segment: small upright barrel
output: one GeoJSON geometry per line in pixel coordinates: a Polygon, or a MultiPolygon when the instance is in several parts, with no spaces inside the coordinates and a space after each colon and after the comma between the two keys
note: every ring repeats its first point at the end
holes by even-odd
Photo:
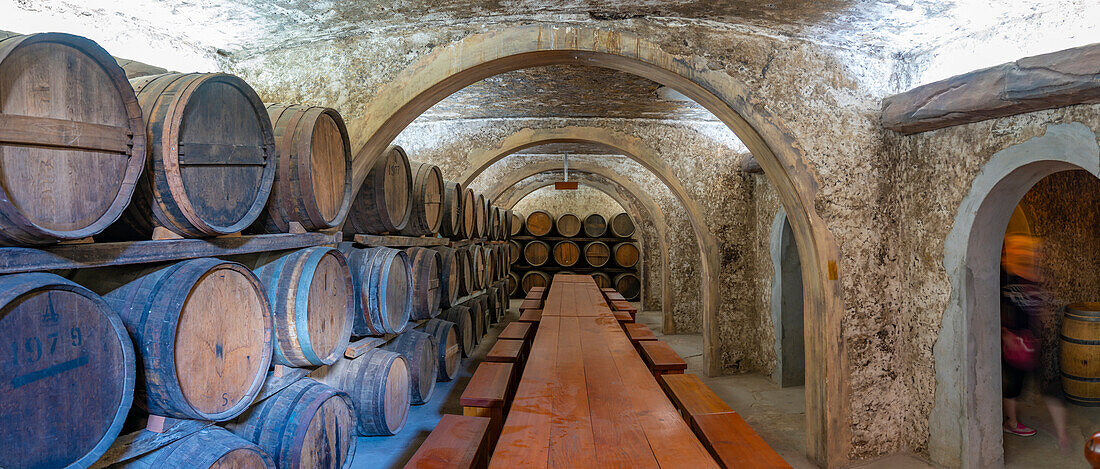
{"type": "Polygon", "coordinates": [[[441,172],[437,166],[423,163],[414,162],[409,164],[412,174],[412,202],[409,223],[401,230],[401,234],[409,236],[435,235],[440,229],[445,214],[443,205],[444,189],[444,183],[441,172]]]}
{"type": "Polygon", "coordinates": [[[459,305],[444,311],[440,318],[457,325],[455,329],[462,353],[464,357],[469,357],[474,349],[474,327],[470,310],[467,306],[459,305]]]}
{"type": "Polygon", "coordinates": [[[634,234],[635,228],[633,221],[627,213],[619,213],[612,217],[608,225],[609,230],[614,235],[618,237],[628,237],[634,234]]]}
{"type": "Polygon", "coordinates": [[[440,281],[441,291],[441,307],[450,307],[455,300],[459,297],[460,281],[460,275],[459,271],[461,266],[454,248],[443,246],[438,246],[431,248],[440,254],[441,268],[441,277],[440,281]]]}
{"type": "Polygon", "coordinates": [[[0,343],[5,354],[0,372],[0,468],[88,467],[104,454],[118,435],[132,404],[136,370],[134,349],[123,323],[115,311],[95,293],[62,277],[48,273],[24,273],[0,276],[0,343]]]}
{"type": "Polygon", "coordinates": [[[443,200],[443,214],[440,229],[440,234],[444,237],[454,240],[461,239],[465,231],[462,225],[462,197],[463,193],[460,183],[449,181],[444,181],[443,200]]]}
{"type": "Polygon", "coordinates": [[[582,224],[578,216],[570,213],[567,213],[560,216],[557,220],[555,224],[558,234],[565,237],[572,237],[577,235],[581,232],[582,224]]]}
{"type": "Polygon", "coordinates": [[[510,210],[509,209],[511,219],[509,232],[511,236],[516,236],[520,234],[524,229],[524,218],[518,214],[510,210]]]}
{"type": "Polygon", "coordinates": [[[612,288],[612,281],[611,277],[607,274],[602,272],[595,272],[591,274],[596,284],[600,288],[612,288]]]}
{"type": "Polygon", "coordinates": [[[455,323],[440,319],[432,319],[425,324],[424,332],[431,334],[436,338],[438,357],[438,363],[437,380],[441,382],[452,381],[458,374],[462,354],[455,323]]]}
{"type": "Polygon", "coordinates": [[[583,249],[583,255],[587,263],[593,267],[602,267],[607,264],[610,257],[611,250],[605,243],[597,241],[586,244],[583,249]]]}
{"type": "Polygon", "coordinates": [[[416,330],[408,330],[398,336],[382,348],[405,356],[408,366],[410,378],[411,404],[420,405],[427,403],[431,398],[436,383],[438,363],[436,336],[416,330]]]}
{"type": "Polygon", "coordinates": [[[439,314],[442,294],[442,265],[440,253],[432,249],[421,247],[411,247],[404,250],[410,259],[412,270],[412,290],[413,306],[409,317],[414,320],[431,319],[439,314]]]}
{"type": "Polygon", "coordinates": [[[121,464],[119,469],[161,469],[168,468],[221,469],[276,469],[275,463],[272,457],[262,448],[218,426],[210,426],[149,453],[121,464]]]}
{"type": "Polygon", "coordinates": [[[107,303],[118,312],[136,346],[143,370],[138,386],[138,403],[152,414],[178,418],[223,421],[237,416],[251,404],[265,381],[273,353],[273,329],[271,309],[262,285],[253,273],[241,264],[212,258],[200,258],[144,269],[120,268],[107,270],[82,270],[76,274],[75,280],[102,294],[107,303]]]}
{"type": "Polygon", "coordinates": [[[627,300],[632,301],[639,298],[641,291],[641,285],[637,276],[632,273],[621,273],[623,274],[616,275],[613,280],[613,287],[627,300]]]}
{"type": "Polygon", "coordinates": [[[525,225],[528,233],[534,236],[544,236],[550,233],[554,226],[554,219],[548,212],[541,210],[537,210],[527,215],[525,225]]]}
{"type": "Polygon", "coordinates": [[[266,233],[289,232],[291,222],[300,223],[306,230],[322,230],[336,227],[344,221],[350,208],[352,198],[351,149],[347,130],[341,115],[332,108],[300,105],[268,104],[266,108],[273,126],[278,160],[272,191],[266,210],[262,212],[255,226],[266,233]]]}
{"type": "Polygon", "coordinates": [[[583,222],[583,230],[586,236],[591,237],[601,237],[605,235],[607,230],[607,223],[604,217],[599,214],[593,213],[586,217],[583,222]]]}
{"type": "Polygon", "coordinates": [[[581,251],[577,244],[571,241],[562,241],[555,244],[553,250],[553,260],[559,265],[565,267],[569,267],[577,264],[580,258],[581,251]]]}
{"type": "Polygon", "coordinates": [[[367,350],[362,356],[352,359],[340,359],[326,370],[321,369],[319,379],[324,383],[349,394],[356,416],[355,428],[357,433],[364,436],[389,436],[400,432],[406,424],[410,406],[409,377],[408,365],[404,357],[398,353],[376,348],[367,350]]]}
{"type": "Polygon", "coordinates": [[[472,239],[480,237],[477,221],[478,211],[477,199],[472,189],[465,188],[463,192],[461,210],[461,216],[464,229],[464,239],[472,239]]]}
{"type": "Polygon", "coordinates": [[[328,365],[342,356],[348,344],[354,322],[355,310],[355,297],[352,275],[343,254],[331,247],[317,246],[287,253],[260,255],[254,272],[263,284],[274,313],[275,336],[274,361],[278,364],[296,367],[328,365]]]}
{"type": "Polygon", "coordinates": [[[350,231],[358,233],[397,233],[406,226],[411,215],[412,205],[411,189],[413,184],[410,164],[405,152],[400,146],[392,145],[374,161],[352,204],[347,220],[350,231]]]}
{"type": "Polygon", "coordinates": [[[355,316],[353,326],[353,335],[378,335],[399,333],[404,330],[410,317],[413,303],[412,282],[412,271],[408,256],[404,251],[383,247],[364,249],[353,248],[352,243],[342,243],[337,247],[345,256],[352,274],[355,297],[355,316]]]}
{"type": "Polygon", "coordinates": [[[540,266],[546,263],[550,256],[550,246],[545,242],[536,240],[530,242],[525,246],[523,251],[524,257],[528,264],[535,266],[540,266]]]}
{"type": "Polygon", "coordinates": [[[538,271],[529,271],[523,275],[520,281],[521,288],[523,293],[527,295],[533,287],[548,287],[551,281],[550,276],[545,273],[538,271]]]}
{"type": "Polygon", "coordinates": [[[632,242],[623,242],[612,245],[612,253],[615,264],[621,267],[628,268],[634,267],[638,262],[640,257],[640,253],[636,245],[632,242]]]}
{"type": "Polygon", "coordinates": [[[1090,302],[1067,305],[1062,324],[1060,358],[1062,383],[1066,399],[1073,404],[1090,407],[1100,406],[1100,303],[1090,302]]]}
{"type": "Polygon", "coordinates": [[[185,237],[214,236],[242,231],[257,219],[267,204],[275,176],[277,156],[273,130],[267,111],[255,91],[241,79],[232,75],[217,73],[169,73],[138,78],[131,81],[145,117],[149,154],[143,181],[139,183],[131,204],[111,232],[113,237],[150,237],[156,224],[185,237]]]}
{"type": "Polygon", "coordinates": [[[347,393],[309,378],[303,378],[252,408],[227,428],[239,436],[258,445],[270,454],[279,468],[312,469],[342,469],[353,459],[356,444],[354,429],[356,425],[352,401],[347,393]]]}
{"type": "Polygon", "coordinates": [[[145,126],[135,93],[115,60],[97,44],[85,38],[60,32],[8,37],[0,41],[0,104],[0,244],[13,245],[44,244],[96,235],[116,221],[130,202],[147,158],[145,126]]]}

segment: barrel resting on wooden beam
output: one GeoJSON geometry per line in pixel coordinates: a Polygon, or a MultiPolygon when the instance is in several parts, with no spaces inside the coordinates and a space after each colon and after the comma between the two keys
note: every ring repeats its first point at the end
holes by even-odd
{"type": "Polygon", "coordinates": [[[910,134],[1045,109],[1100,102],[1100,43],[1025,58],[1009,63],[960,75],[918,87],[903,93],[883,99],[882,124],[885,128],[905,134],[910,134]]]}

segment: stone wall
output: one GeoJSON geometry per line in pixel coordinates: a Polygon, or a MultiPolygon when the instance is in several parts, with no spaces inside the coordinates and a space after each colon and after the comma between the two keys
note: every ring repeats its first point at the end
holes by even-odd
{"type": "Polygon", "coordinates": [[[574,190],[557,190],[552,186],[543,187],[532,192],[522,199],[515,205],[514,209],[523,216],[535,210],[544,210],[552,214],[555,218],[567,213],[576,215],[583,220],[588,214],[598,214],[607,219],[625,210],[611,197],[598,189],[583,185],[574,190]]]}

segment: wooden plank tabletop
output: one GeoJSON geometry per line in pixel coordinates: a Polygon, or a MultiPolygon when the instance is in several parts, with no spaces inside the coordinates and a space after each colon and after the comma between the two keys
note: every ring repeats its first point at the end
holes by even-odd
{"type": "Polygon", "coordinates": [[[512,469],[516,467],[559,468],[594,467],[673,468],[718,468],[705,448],[693,434],[653,377],[616,321],[595,282],[588,276],[559,274],[554,277],[521,381],[490,464],[491,468],[512,469]]]}

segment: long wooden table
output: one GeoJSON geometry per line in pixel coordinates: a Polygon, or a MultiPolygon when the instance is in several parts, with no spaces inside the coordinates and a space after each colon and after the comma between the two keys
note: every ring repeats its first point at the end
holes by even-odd
{"type": "Polygon", "coordinates": [[[558,468],[622,467],[639,468],[714,468],[718,466],[692,432],[663,392],[616,321],[591,276],[558,274],[554,278],[544,306],[541,321],[515,397],[490,464],[490,468],[513,469],[517,467],[558,468]]]}

